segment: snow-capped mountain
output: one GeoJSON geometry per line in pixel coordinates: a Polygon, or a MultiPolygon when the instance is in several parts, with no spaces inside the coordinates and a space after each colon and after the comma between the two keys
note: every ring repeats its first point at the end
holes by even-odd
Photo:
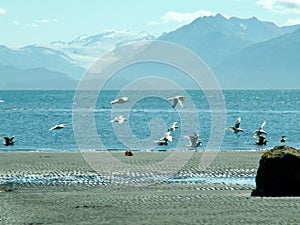
{"type": "Polygon", "coordinates": [[[50,43],[49,47],[59,50],[69,55],[73,59],[77,62],[77,64],[85,68],[87,68],[100,57],[106,53],[122,45],[135,42],[146,40],[153,40],[156,38],[149,33],[145,32],[136,33],[129,31],[124,31],[110,30],[94,35],[82,35],[68,42],[64,41],[55,41],[50,43]]]}

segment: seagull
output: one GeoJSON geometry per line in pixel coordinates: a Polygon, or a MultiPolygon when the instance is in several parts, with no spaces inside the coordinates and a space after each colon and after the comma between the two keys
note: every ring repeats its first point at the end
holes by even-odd
{"type": "Polygon", "coordinates": [[[58,124],[60,125],[56,125],[50,128],[49,130],[56,130],[61,129],[66,127],[66,124],[58,124]]]}
{"type": "Polygon", "coordinates": [[[112,101],[111,100],[111,104],[124,103],[128,101],[128,97],[121,97],[123,98],[116,99],[112,101]]]}
{"type": "Polygon", "coordinates": [[[235,126],[230,126],[226,129],[228,129],[232,130],[235,134],[238,134],[240,132],[244,132],[240,127],[241,118],[239,116],[235,124],[235,126]]]}
{"type": "Polygon", "coordinates": [[[263,129],[266,124],[266,121],[264,121],[259,128],[259,129],[254,132],[255,135],[258,136],[263,135],[261,134],[266,134],[268,133],[263,130],[263,129]]]}
{"type": "Polygon", "coordinates": [[[15,135],[11,136],[13,137],[3,137],[3,144],[6,146],[13,145],[14,143],[13,139],[15,138],[15,135]]]}
{"type": "Polygon", "coordinates": [[[114,122],[121,123],[125,123],[123,122],[127,121],[127,119],[120,115],[121,116],[118,116],[111,120],[109,121],[113,123],[114,122]]]}
{"type": "Polygon", "coordinates": [[[280,142],[286,142],[287,140],[286,136],[284,134],[281,138],[280,142]]]}
{"type": "Polygon", "coordinates": [[[258,141],[257,139],[256,144],[261,146],[262,145],[266,145],[268,141],[266,139],[264,136],[258,135],[259,136],[254,136],[254,138],[258,138],[258,141]]]}
{"type": "Polygon", "coordinates": [[[177,124],[177,122],[174,122],[168,129],[168,131],[172,133],[173,135],[175,131],[178,127],[176,124],[177,124]]]}
{"type": "Polygon", "coordinates": [[[188,139],[189,139],[190,144],[185,146],[188,146],[186,147],[196,148],[202,145],[201,139],[200,141],[199,139],[199,135],[194,132],[194,135],[192,136],[183,136],[188,139]]]}
{"type": "Polygon", "coordinates": [[[178,102],[182,108],[183,107],[184,101],[184,97],[182,96],[176,96],[172,98],[168,98],[168,101],[173,101],[173,103],[172,107],[175,108],[178,102]]]}
{"type": "Polygon", "coordinates": [[[162,138],[161,137],[158,141],[154,141],[159,145],[168,145],[168,142],[172,142],[173,140],[173,138],[170,134],[170,132],[166,132],[162,138]]]}

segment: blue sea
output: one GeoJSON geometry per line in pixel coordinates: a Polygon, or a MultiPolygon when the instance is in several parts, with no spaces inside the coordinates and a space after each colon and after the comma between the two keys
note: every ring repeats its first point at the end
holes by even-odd
{"type": "MultiPolygon", "coordinates": [[[[166,146],[156,146],[155,139],[150,140],[151,144],[148,150],[164,150],[169,151],[187,149],[188,140],[183,137],[187,135],[191,135],[195,132],[199,134],[203,144],[199,149],[205,149],[211,135],[212,113],[207,97],[201,90],[191,90],[186,92],[191,102],[186,101],[183,109],[178,105],[173,109],[170,101],[160,98],[161,94],[155,92],[151,94],[141,91],[131,93],[132,96],[138,96],[138,100],[132,103],[130,97],[128,103],[120,105],[110,105],[111,101],[119,97],[119,91],[108,90],[97,93],[97,99],[95,107],[86,102],[86,109],[82,109],[82,112],[92,110],[98,137],[84,129],[80,132],[86,132],[87,137],[91,136],[91,140],[86,139],[87,145],[91,150],[100,150],[98,145],[93,146],[93,138],[100,138],[102,144],[101,148],[109,150],[122,150],[131,148],[125,140],[143,140],[151,137],[151,121],[156,118],[163,125],[157,136],[162,137],[168,126],[175,122],[180,126],[173,135],[175,139],[166,146]],[[111,119],[121,114],[127,115],[128,119],[124,124],[110,123],[111,119]],[[116,132],[120,126],[129,126],[131,132],[116,132]],[[180,128],[185,123],[185,130],[180,128]],[[195,112],[197,116],[196,121],[194,117],[195,112]],[[192,101],[193,107],[189,107],[192,101]],[[200,129],[195,128],[197,124],[200,129]]],[[[267,149],[282,144],[280,140],[282,135],[287,135],[287,140],[286,144],[300,149],[300,90],[224,90],[223,95],[226,109],[225,114],[224,138],[221,142],[221,150],[250,150],[267,149]],[[263,121],[267,122],[264,129],[267,133],[266,138],[268,142],[266,146],[256,146],[253,132],[259,128],[263,121]],[[245,131],[237,136],[225,127],[234,125],[238,117],[242,117],[240,127],[245,131]]],[[[73,106],[75,91],[2,91],[0,93],[0,137],[15,135],[15,144],[11,146],[0,145],[0,151],[80,151],[73,129],[74,119],[73,115],[74,111],[73,106]],[[52,126],[63,123],[68,126],[64,129],[49,131],[52,126]]],[[[165,95],[171,97],[176,96],[176,92],[170,91],[165,95]]],[[[86,92],[86,96],[95,94],[96,93],[86,92]]],[[[132,150],[147,150],[144,148],[132,150]]],[[[80,124],[85,121],[76,122],[80,124]]]]}

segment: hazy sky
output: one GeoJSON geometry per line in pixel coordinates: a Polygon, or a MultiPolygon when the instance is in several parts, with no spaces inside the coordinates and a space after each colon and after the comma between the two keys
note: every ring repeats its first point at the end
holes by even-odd
{"type": "Polygon", "coordinates": [[[205,15],[214,15],[219,12],[225,16],[236,16],[242,18],[248,18],[254,16],[261,20],[273,22],[280,26],[300,23],[300,0],[183,0],[123,0],[24,0],[0,0],[0,44],[6,45],[12,47],[22,46],[30,44],[43,44],[58,40],[63,41],[69,41],[83,34],[92,35],[108,30],[129,30],[135,32],[146,31],[158,37],[164,31],[168,32],[190,22],[197,17],[205,15]]]}

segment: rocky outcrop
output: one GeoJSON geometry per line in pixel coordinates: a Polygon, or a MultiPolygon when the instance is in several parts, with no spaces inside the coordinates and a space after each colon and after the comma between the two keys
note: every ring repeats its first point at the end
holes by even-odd
{"type": "Polygon", "coordinates": [[[288,146],[282,145],[284,146],[277,146],[263,154],[260,160],[259,167],[257,172],[256,181],[256,189],[250,194],[253,196],[300,196],[300,150],[288,146]]]}

